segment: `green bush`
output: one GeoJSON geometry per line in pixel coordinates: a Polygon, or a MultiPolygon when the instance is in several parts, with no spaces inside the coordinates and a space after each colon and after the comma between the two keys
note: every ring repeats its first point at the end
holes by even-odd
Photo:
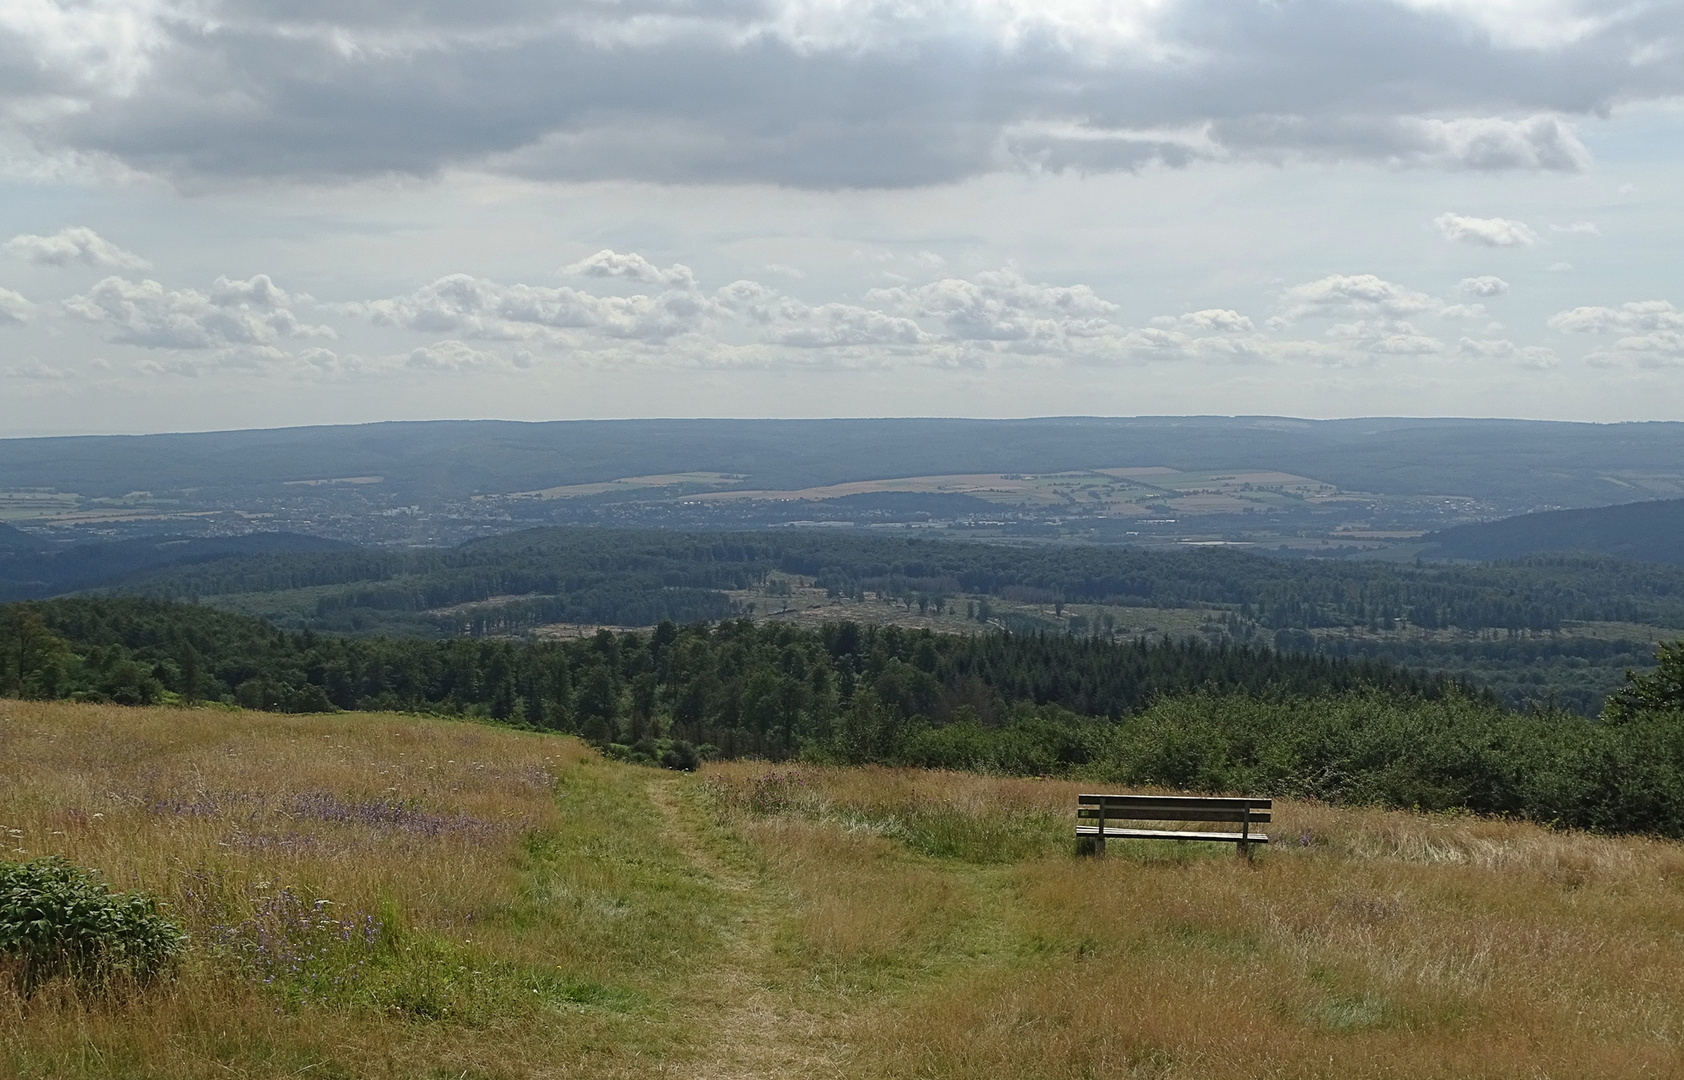
{"type": "Polygon", "coordinates": [[[48,979],[65,975],[88,987],[105,987],[115,977],[146,983],[169,970],[186,940],[178,928],[162,916],[154,899],[141,893],[114,893],[90,871],[51,856],[20,862],[0,862],[0,956],[8,959],[20,991],[26,996],[48,979]]]}

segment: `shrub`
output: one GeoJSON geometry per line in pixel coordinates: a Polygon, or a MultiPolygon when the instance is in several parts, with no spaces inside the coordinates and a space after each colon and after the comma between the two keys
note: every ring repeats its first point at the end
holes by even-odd
{"type": "Polygon", "coordinates": [[[96,875],[61,858],[49,857],[20,862],[0,862],[0,955],[12,961],[14,979],[26,997],[50,977],[69,976],[85,986],[102,987],[117,976],[145,983],[169,970],[186,940],[178,928],[162,916],[154,899],[141,893],[113,893],[96,875]]]}

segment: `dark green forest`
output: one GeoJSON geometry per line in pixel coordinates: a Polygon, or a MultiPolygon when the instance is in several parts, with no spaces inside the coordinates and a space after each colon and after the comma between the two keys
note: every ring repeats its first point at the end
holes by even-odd
{"type": "Polygon", "coordinates": [[[0,608],[0,694],[133,704],[201,702],[271,711],[408,710],[580,735],[615,757],[687,769],[712,756],[927,766],[1023,775],[1067,774],[1124,784],[1309,796],[1334,801],[1502,814],[1563,826],[1684,836],[1684,647],[1663,647],[1656,670],[1631,679],[1597,720],[1554,709],[1515,711],[1466,686],[1381,663],[1276,652],[1269,647],[997,633],[966,636],[840,622],[815,630],[734,620],[559,641],[353,637],[287,630],[210,608],[136,598],[69,598],[0,608]]]}
{"type": "MultiPolygon", "coordinates": [[[[452,549],[283,552],[202,561],[130,575],[115,589],[160,598],[203,602],[260,616],[287,628],[355,634],[380,633],[442,637],[524,634],[539,625],[561,622],[636,626],[726,619],[742,614],[724,592],[761,584],[775,572],[811,578],[835,597],[881,596],[940,606],[967,596],[1031,602],[1206,610],[1226,640],[1445,671],[1493,689],[1510,706],[1549,702],[1592,716],[1630,668],[1649,666],[1653,636],[1586,637],[1571,630],[1584,621],[1684,629],[1684,567],[1627,561],[1595,554],[1538,556],[1484,565],[1411,564],[1274,558],[1233,549],[1161,550],[1122,547],[1014,546],[888,535],[802,532],[686,533],[651,530],[537,529],[476,541],[452,549]]],[[[1015,631],[1066,629],[1020,616],[1001,617],[1015,631]]]]}
{"type": "Polygon", "coordinates": [[[528,530],[435,551],[369,550],[274,554],[211,561],[134,576],[122,588],[173,599],[318,591],[293,617],[303,626],[344,632],[395,627],[438,634],[513,630],[560,620],[651,624],[662,618],[716,618],[729,610],[724,598],[706,594],[748,587],[775,571],[806,575],[837,595],[950,596],[974,594],[1155,607],[1214,606],[1268,629],[1396,626],[1486,628],[1531,632],[1559,630],[1565,621],[1620,621],[1684,629],[1684,568],[1584,555],[1556,555],[1474,566],[1402,565],[1380,562],[1276,559],[1231,549],[1164,551],[1125,547],[1025,547],[884,536],[845,536],[805,533],[695,533],[557,528],[528,530]],[[504,597],[522,598],[484,611],[438,616],[427,612],[504,597]]]}

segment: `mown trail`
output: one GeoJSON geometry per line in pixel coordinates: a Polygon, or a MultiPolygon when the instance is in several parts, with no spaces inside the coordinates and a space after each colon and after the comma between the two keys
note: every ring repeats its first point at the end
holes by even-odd
{"type": "Polygon", "coordinates": [[[727,910],[720,947],[683,993],[695,1028],[714,1033],[692,1059],[667,1065],[661,1073],[710,1080],[858,1076],[871,1068],[858,1046],[930,991],[1012,963],[1022,900],[1019,869],[1009,865],[984,866],[929,858],[870,834],[849,845],[846,831],[833,822],[779,826],[741,830],[723,824],[708,794],[694,778],[662,777],[650,780],[645,790],[664,843],[677,851],[718,894],[727,910]],[[825,868],[789,858],[791,850],[816,847],[837,862],[825,868]],[[887,895],[881,891],[886,880],[911,878],[921,896],[887,895]],[[864,886],[850,897],[846,878],[858,871],[864,886]],[[887,939],[873,940],[871,925],[893,927],[887,939]],[[909,906],[923,918],[901,926],[909,906]],[[846,939],[850,928],[863,933],[864,941],[846,939]]]}
{"type": "Polygon", "coordinates": [[[722,897],[728,907],[721,952],[711,957],[689,992],[694,1025],[712,1035],[696,1059],[667,1068],[665,1073],[707,1080],[767,1080],[778,1077],[824,1077],[845,1075],[846,1047],[834,1037],[834,1019],[810,1011],[791,991],[778,955],[778,939],[793,918],[788,892],[742,842],[711,822],[697,790],[683,790],[680,778],[664,777],[648,782],[647,797],[660,824],[661,834],[722,897]]]}

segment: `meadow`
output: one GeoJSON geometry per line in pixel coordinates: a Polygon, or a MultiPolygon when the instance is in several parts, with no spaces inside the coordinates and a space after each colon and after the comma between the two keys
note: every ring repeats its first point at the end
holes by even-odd
{"type": "Polygon", "coordinates": [[[1013,779],[926,770],[725,762],[688,775],[605,760],[571,737],[393,714],[312,715],[0,701],[0,860],[58,854],[160,898],[191,938],[175,976],[151,986],[105,991],[53,983],[29,998],[0,989],[0,1074],[30,1078],[371,1077],[1161,1077],[1653,1077],[1684,1071],[1684,845],[1639,837],[1607,837],[1460,814],[1418,814],[1278,799],[1272,845],[1248,865],[1224,848],[1120,842],[1104,860],[1075,858],[1070,837],[1077,780],[1013,779]]]}

